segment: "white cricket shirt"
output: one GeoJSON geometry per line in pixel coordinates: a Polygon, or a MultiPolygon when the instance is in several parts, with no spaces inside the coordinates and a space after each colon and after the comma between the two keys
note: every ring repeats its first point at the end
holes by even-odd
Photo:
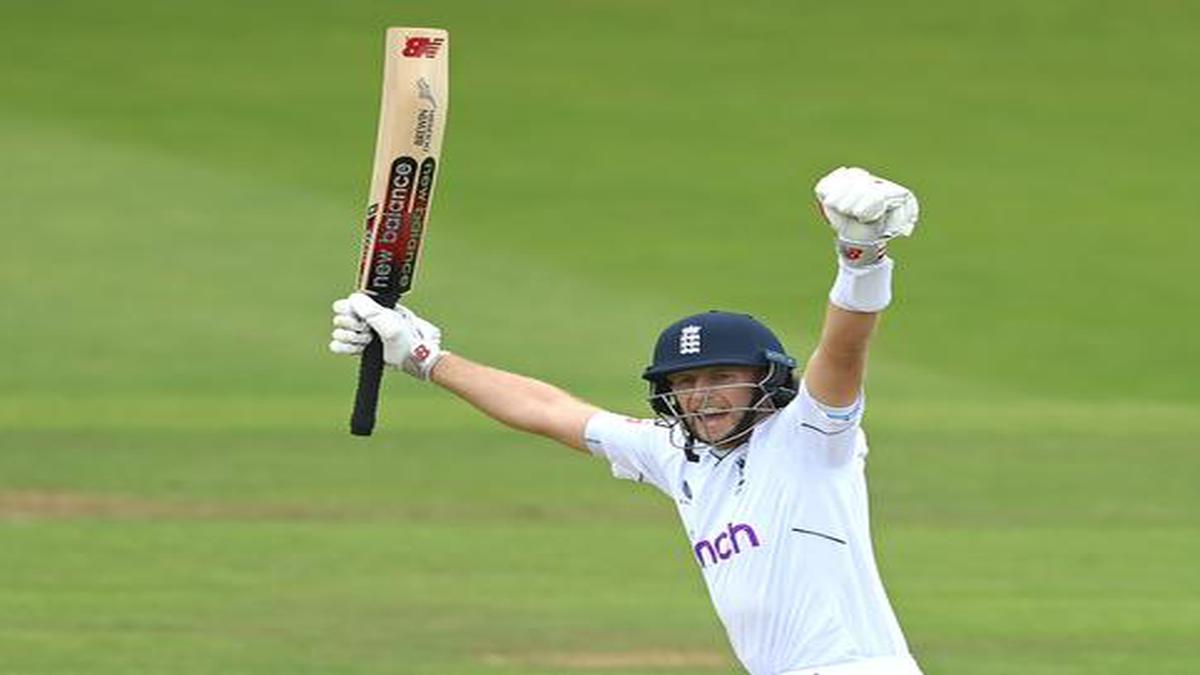
{"type": "Polygon", "coordinates": [[[864,472],[868,447],[860,425],[863,403],[841,411],[820,406],[802,387],[793,402],[756,426],[748,442],[721,457],[699,447],[700,462],[688,462],[682,450],[670,444],[670,430],[649,420],[636,420],[608,413],[598,413],[587,422],[586,442],[592,453],[609,459],[616,477],[649,483],[674,500],[711,597],[737,656],[752,675],[774,675],[799,668],[837,664],[876,657],[908,655],[908,648],[877,572],[869,531],[868,504],[864,472]]]}

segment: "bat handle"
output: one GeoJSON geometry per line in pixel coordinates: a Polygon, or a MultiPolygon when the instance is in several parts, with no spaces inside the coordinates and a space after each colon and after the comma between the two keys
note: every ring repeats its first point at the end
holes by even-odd
{"type": "Polygon", "coordinates": [[[383,347],[381,340],[376,334],[362,353],[354,408],[350,423],[351,434],[358,436],[370,436],[374,429],[381,381],[384,368],[383,347]]]}

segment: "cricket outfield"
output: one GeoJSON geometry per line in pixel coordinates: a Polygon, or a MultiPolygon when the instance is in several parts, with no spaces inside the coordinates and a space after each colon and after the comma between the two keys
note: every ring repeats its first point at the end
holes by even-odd
{"type": "Polygon", "coordinates": [[[444,328],[449,350],[560,384],[597,404],[635,414],[646,410],[638,377],[658,331],[677,316],[714,307],[749,311],[774,327],[799,357],[812,348],[834,266],[831,238],[811,204],[811,183],[837,164],[859,164],[911,186],[923,200],[917,235],[894,245],[898,292],[873,349],[867,418],[874,532],[882,574],[912,647],[928,675],[1190,675],[1200,671],[1200,399],[1192,195],[1200,126],[1192,77],[1200,65],[1200,9],[1165,0],[1134,6],[1061,3],[788,5],[604,2],[438,3],[436,10],[383,3],[151,3],[50,2],[7,9],[0,25],[0,220],[0,280],[6,313],[0,372],[0,674],[49,675],[156,673],[505,675],[520,673],[693,674],[737,671],[669,501],[610,477],[603,463],[494,426],[444,393],[397,375],[385,382],[376,436],[354,439],[345,432],[357,361],[327,355],[328,303],[351,287],[378,103],[379,45],[385,25],[443,25],[453,34],[452,108],[413,307],[444,328]]]}

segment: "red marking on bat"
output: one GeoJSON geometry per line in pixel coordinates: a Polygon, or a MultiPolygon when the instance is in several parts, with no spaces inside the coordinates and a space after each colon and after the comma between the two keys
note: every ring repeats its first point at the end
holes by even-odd
{"type": "Polygon", "coordinates": [[[444,38],[411,37],[406,40],[402,55],[409,58],[435,58],[441,47],[444,42],[444,38]]]}

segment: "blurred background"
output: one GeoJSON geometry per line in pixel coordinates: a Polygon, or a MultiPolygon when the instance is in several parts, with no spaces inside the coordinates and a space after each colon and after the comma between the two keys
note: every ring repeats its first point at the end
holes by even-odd
{"type": "Polygon", "coordinates": [[[923,204],[917,237],[896,244],[898,298],[880,328],[869,378],[873,526],[882,573],[914,651],[929,675],[1200,673],[1200,401],[1194,211],[1200,9],[1188,2],[812,3],[585,0],[578,2],[45,2],[0,7],[0,672],[37,675],[144,673],[694,674],[738,672],[670,504],[650,490],[610,479],[604,464],[495,426],[442,392],[397,375],[386,381],[379,431],[369,441],[346,434],[356,363],[326,354],[330,302],[351,290],[376,128],[384,27],[427,24],[451,30],[452,98],[439,187],[412,306],[443,327],[451,351],[550,381],[616,411],[646,414],[640,374],[658,330],[680,316],[714,307],[750,312],[774,327],[801,358],[813,347],[834,267],[831,236],[812,208],[811,184],[831,167],[858,164],[914,188],[923,204]]]}

